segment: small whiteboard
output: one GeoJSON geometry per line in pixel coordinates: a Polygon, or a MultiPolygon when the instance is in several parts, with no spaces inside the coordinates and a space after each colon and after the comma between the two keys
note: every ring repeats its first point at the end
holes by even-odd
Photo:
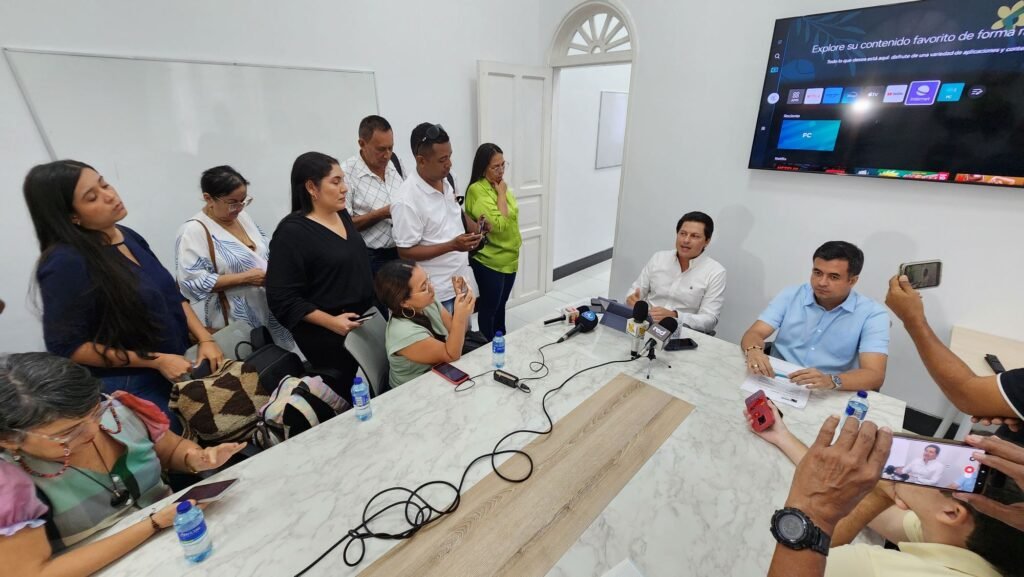
{"type": "Polygon", "coordinates": [[[600,102],[596,160],[595,167],[597,169],[621,166],[623,157],[623,147],[626,124],[626,115],[628,99],[628,93],[624,92],[601,91],[600,96],[600,102]]]}
{"type": "Polygon", "coordinates": [[[297,155],[314,149],[342,160],[356,152],[359,119],[378,112],[374,73],[366,71],[171,60],[4,49],[5,54],[52,158],[71,158],[91,164],[116,187],[130,213],[123,223],[143,234],[164,266],[173,271],[175,239],[178,228],[204,206],[198,184],[202,170],[229,163],[251,182],[249,192],[256,201],[246,210],[269,236],[290,209],[290,169],[297,155]]]}

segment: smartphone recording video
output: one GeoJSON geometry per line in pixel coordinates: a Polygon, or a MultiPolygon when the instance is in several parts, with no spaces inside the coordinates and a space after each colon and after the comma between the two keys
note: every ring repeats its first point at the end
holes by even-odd
{"type": "Polygon", "coordinates": [[[899,274],[907,276],[911,285],[915,289],[921,289],[938,287],[941,281],[942,264],[939,260],[910,263],[905,263],[900,265],[899,274]]]}
{"type": "Polygon", "coordinates": [[[989,469],[975,460],[972,453],[984,451],[965,444],[953,441],[894,434],[892,448],[887,462],[882,471],[882,479],[961,492],[981,493],[988,478],[989,469]]]}

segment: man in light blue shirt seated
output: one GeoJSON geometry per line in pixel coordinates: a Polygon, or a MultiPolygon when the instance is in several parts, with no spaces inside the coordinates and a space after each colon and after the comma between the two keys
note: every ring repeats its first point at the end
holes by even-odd
{"type": "Polygon", "coordinates": [[[890,322],[888,313],[884,306],[852,290],[863,267],[864,253],[853,244],[843,241],[828,241],[814,252],[811,282],[783,289],[742,337],[741,344],[750,373],[771,378],[775,375],[769,356],[764,353],[765,339],[777,332],[770,355],[806,368],[786,375],[794,383],[814,389],[879,390],[883,384],[886,370],[890,322]]]}

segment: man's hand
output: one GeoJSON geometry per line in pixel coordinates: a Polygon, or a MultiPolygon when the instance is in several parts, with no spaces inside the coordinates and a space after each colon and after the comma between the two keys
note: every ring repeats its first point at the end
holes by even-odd
{"type": "Polygon", "coordinates": [[[751,349],[746,354],[746,363],[749,374],[764,376],[770,378],[774,378],[774,371],[769,358],[762,350],[756,349],[751,349]]]}
{"type": "Polygon", "coordinates": [[[806,368],[789,374],[788,377],[794,384],[800,385],[812,390],[821,390],[826,389],[830,390],[834,388],[834,384],[830,376],[815,368],[806,368]]]}
{"type": "Polygon", "coordinates": [[[649,309],[649,314],[655,323],[659,323],[662,319],[670,317],[674,318],[678,317],[676,311],[662,307],[653,307],[649,309]]]}
{"type": "Polygon", "coordinates": [[[638,287],[634,292],[627,296],[626,301],[626,306],[633,307],[637,301],[641,300],[640,297],[640,290],[638,287]]]}
{"type": "Polygon", "coordinates": [[[889,282],[889,290],[884,302],[900,320],[906,325],[925,321],[924,307],[920,293],[912,287],[907,275],[893,276],[889,282]]]}
{"type": "MultiPolygon", "coordinates": [[[[967,435],[966,442],[972,446],[986,451],[986,453],[976,452],[972,455],[979,462],[1005,474],[1019,486],[1024,487],[1024,448],[994,436],[967,435]]],[[[998,520],[1024,532],[1024,502],[1006,505],[981,495],[970,493],[955,493],[954,497],[959,500],[968,503],[981,513],[998,520]]]]}
{"type": "Polygon", "coordinates": [[[823,425],[816,440],[802,460],[797,465],[786,506],[798,508],[810,517],[822,530],[831,535],[837,522],[850,513],[866,494],[876,486],[883,466],[888,457],[892,442],[892,431],[886,427],[879,429],[873,422],[865,422],[858,427],[857,419],[847,419],[835,444],[830,444],[839,423],[839,417],[830,416],[823,425]]]}
{"type": "Polygon", "coordinates": [[[479,244],[483,236],[478,233],[465,233],[458,236],[451,241],[454,250],[461,252],[467,252],[475,249],[479,244]]]}
{"type": "Polygon", "coordinates": [[[985,426],[997,426],[1006,425],[1012,432],[1020,432],[1022,423],[1020,419],[1008,417],[972,417],[972,422],[981,424],[985,426]]]}

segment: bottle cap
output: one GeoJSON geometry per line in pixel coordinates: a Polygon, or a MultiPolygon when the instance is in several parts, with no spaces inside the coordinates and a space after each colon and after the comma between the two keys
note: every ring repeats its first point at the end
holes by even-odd
{"type": "Polygon", "coordinates": [[[856,392],[857,396],[863,398],[867,398],[868,396],[867,391],[866,391],[861,390],[856,392]]]}
{"type": "Polygon", "coordinates": [[[176,513],[182,514],[186,513],[192,509],[192,503],[189,501],[185,501],[180,503],[179,503],[176,509],[176,513]]]}
{"type": "Polygon", "coordinates": [[[495,332],[495,338],[504,336],[503,335],[503,332],[499,330],[495,332]]]}
{"type": "Polygon", "coordinates": [[[362,378],[357,376],[357,377],[354,378],[353,384],[356,385],[362,384],[363,381],[362,378]]]}

